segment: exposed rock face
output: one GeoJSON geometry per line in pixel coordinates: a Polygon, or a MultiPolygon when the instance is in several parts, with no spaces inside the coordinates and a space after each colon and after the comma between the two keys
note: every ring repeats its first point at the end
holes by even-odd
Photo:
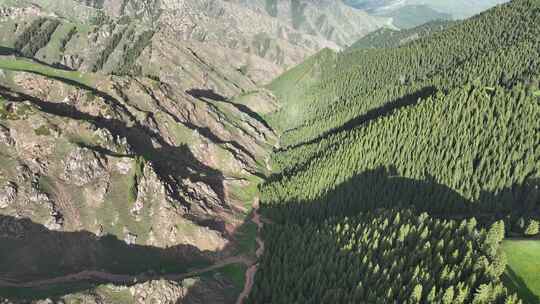
{"type": "Polygon", "coordinates": [[[108,150],[113,151],[119,154],[124,154],[128,155],[132,153],[131,148],[125,137],[118,136],[113,136],[109,130],[105,128],[97,128],[94,132],[94,134],[98,139],[101,145],[108,150]]]}
{"type": "Polygon", "coordinates": [[[136,303],[144,304],[144,303],[167,304],[175,304],[180,302],[187,292],[187,289],[181,283],[172,281],[161,280],[157,281],[151,281],[135,285],[129,288],[129,292],[133,297],[136,303]]]}
{"type": "Polygon", "coordinates": [[[0,7],[0,18],[6,18],[15,19],[23,17],[32,17],[39,16],[44,14],[41,9],[37,6],[31,6],[27,7],[23,7],[19,8],[15,7],[0,7]]]}
{"type": "Polygon", "coordinates": [[[129,173],[129,169],[130,171],[133,167],[133,161],[131,158],[127,157],[123,157],[117,162],[115,167],[116,171],[117,172],[123,175],[125,175],[129,173]]]}
{"type": "Polygon", "coordinates": [[[108,173],[106,169],[106,159],[102,157],[97,153],[85,148],[77,148],[70,153],[64,163],[64,171],[62,177],[66,182],[74,184],[78,186],[83,186],[98,179],[108,176],[108,173]]]}
{"type": "Polygon", "coordinates": [[[188,179],[182,180],[182,185],[185,187],[183,192],[184,196],[182,197],[192,205],[200,205],[200,203],[203,203],[205,208],[207,208],[210,210],[222,207],[224,203],[220,197],[216,193],[208,184],[201,182],[194,182],[188,179]]]}
{"type": "Polygon", "coordinates": [[[16,199],[17,195],[18,189],[16,184],[12,182],[9,182],[1,188],[0,189],[0,209],[5,208],[14,203],[16,199]]]}
{"type": "Polygon", "coordinates": [[[124,240],[127,243],[125,244],[131,245],[136,243],[137,239],[137,235],[134,234],[130,232],[127,232],[125,237],[124,240]]]}
{"type": "Polygon", "coordinates": [[[83,58],[82,58],[77,55],[73,55],[69,54],[70,55],[63,55],[61,60],[60,62],[61,64],[74,70],[79,70],[77,69],[81,68],[83,62],[83,58]]]}
{"type": "Polygon", "coordinates": [[[145,205],[151,204],[152,200],[157,199],[164,199],[166,191],[165,187],[162,182],[159,178],[155,171],[154,167],[152,163],[146,162],[143,166],[142,175],[137,177],[137,193],[136,200],[131,210],[130,210],[134,215],[138,215],[145,205]]]}
{"type": "Polygon", "coordinates": [[[0,124],[0,144],[4,144],[8,146],[12,146],[15,145],[15,142],[10,133],[10,129],[0,124]]]}
{"type": "Polygon", "coordinates": [[[51,210],[49,219],[45,224],[44,226],[50,230],[61,230],[63,226],[64,221],[63,216],[61,213],[55,210],[51,210]]]}

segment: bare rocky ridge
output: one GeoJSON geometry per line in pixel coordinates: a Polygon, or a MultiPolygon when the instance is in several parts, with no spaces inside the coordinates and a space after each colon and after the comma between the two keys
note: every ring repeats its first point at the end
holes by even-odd
{"type": "MultiPolygon", "coordinates": [[[[90,97],[79,88],[31,74],[15,73],[14,78],[23,91],[4,89],[7,98],[37,99],[30,103],[26,119],[8,120],[2,134],[9,132],[8,143],[17,143],[14,147],[6,146],[19,156],[17,162],[30,171],[28,184],[33,185],[29,191],[38,191],[46,178],[53,193],[49,193],[58,203],[59,212],[65,215],[66,230],[85,227],[90,231],[96,231],[107,224],[81,218],[82,214],[70,206],[72,201],[77,199],[71,189],[76,188],[90,206],[97,207],[103,206],[108,194],[115,189],[116,179],[133,180],[133,206],[128,210],[134,221],[143,221],[144,213],[163,225],[172,218],[188,214],[194,218],[220,217],[222,212],[232,212],[227,186],[235,179],[226,182],[227,177],[248,176],[258,171],[255,159],[265,151],[265,141],[272,138],[272,132],[247,115],[242,115],[238,109],[227,103],[218,106],[205,99],[196,99],[185,93],[166,96],[159,87],[152,88],[150,84],[142,80],[130,81],[123,80],[121,85],[111,79],[101,84],[105,87],[116,88],[121,96],[114,98],[114,102],[104,100],[100,97],[90,97]],[[65,105],[82,114],[65,113],[56,118],[55,105],[65,105]],[[74,98],[54,97],[61,92],[74,98]],[[169,209],[157,206],[166,203],[175,208],[169,209]],[[257,126],[258,133],[248,126],[257,126]],[[230,119],[239,114],[236,122],[230,119]],[[138,156],[145,153],[157,155],[138,156]],[[17,92],[30,96],[21,97],[17,92]]],[[[174,236],[175,227],[158,235],[169,237],[160,241],[158,236],[154,237],[154,244],[175,244],[181,236],[174,236]]],[[[8,206],[14,199],[14,190],[1,201],[8,206]]],[[[208,240],[222,248],[224,242],[212,237],[208,240]]],[[[31,200],[40,201],[40,195],[35,194],[31,200]]],[[[20,186],[8,184],[10,189],[20,186]]]]}
{"type": "MultiPolygon", "coordinates": [[[[243,204],[233,189],[249,186],[249,180],[262,173],[258,162],[267,152],[267,146],[275,140],[273,133],[246,108],[216,94],[198,95],[185,89],[174,89],[172,85],[145,78],[123,77],[98,77],[95,92],[83,86],[28,73],[5,71],[5,78],[0,79],[0,94],[9,116],[1,120],[0,169],[0,186],[3,190],[0,199],[1,222],[10,219],[30,219],[47,229],[61,232],[90,231],[97,237],[112,235],[128,245],[142,245],[160,248],[183,245],[195,248],[212,261],[225,253],[232,240],[231,234],[245,216],[243,204]]],[[[6,230],[8,238],[30,238],[23,228],[6,230]]],[[[34,270],[25,274],[23,265],[17,271],[6,275],[13,278],[29,276],[34,270]]],[[[151,296],[148,292],[143,298],[151,296]]]]}
{"type": "Polygon", "coordinates": [[[384,25],[391,26],[391,19],[373,17],[363,11],[346,6],[342,1],[328,0],[304,1],[291,0],[279,1],[257,0],[232,0],[232,2],[248,7],[253,10],[260,13],[275,17],[281,22],[299,31],[334,43],[340,48],[346,47],[365,35],[384,25]]]}

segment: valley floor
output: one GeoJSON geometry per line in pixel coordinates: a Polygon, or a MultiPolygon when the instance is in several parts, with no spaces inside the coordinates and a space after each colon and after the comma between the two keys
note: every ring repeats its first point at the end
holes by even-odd
{"type": "MultiPolygon", "coordinates": [[[[185,273],[157,274],[144,274],[131,275],[115,274],[107,272],[95,271],[84,271],[82,272],[49,279],[26,282],[19,282],[0,277],[0,288],[22,288],[27,289],[40,288],[70,284],[88,282],[111,283],[117,285],[128,285],[142,282],[159,280],[180,281],[189,278],[203,275],[207,273],[219,270],[231,265],[236,265],[241,264],[247,266],[244,278],[244,288],[238,297],[237,304],[241,304],[249,294],[253,286],[254,277],[257,270],[257,261],[253,261],[251,256],[244,254],[240,254],[234,256],[228,257],[208,267],[198,269],[185,273]]],[[[258,212],[259,206],[259,197],[254,200],[253,205],[251,221],[257,225],[257,234],[262,230],[263,223],[258,212]]],[[[261,237],[257,235],[256,240],[258,247],[256,251],[257,260],[264,253],[264,243],[261,237]]]]}

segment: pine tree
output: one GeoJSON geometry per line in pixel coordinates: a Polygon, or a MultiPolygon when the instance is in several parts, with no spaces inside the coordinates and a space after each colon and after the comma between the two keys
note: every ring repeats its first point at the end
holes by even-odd
{"type": "Polygon", "coordinates": [[[526,228],[524,234],[530,236],[537,235],[540,231],[539,232],[540,227],[539,222],[535,220],[531,219],[528,224],[526,228]]]}
{"type": "Polygon", "coordinates": [[[423,289],[421,284],[417,284],[414,288],[412,293],[411,296],[410,302],[413,303],[420,303],[420,302],[422,298],[422,289],[423,289]]]}

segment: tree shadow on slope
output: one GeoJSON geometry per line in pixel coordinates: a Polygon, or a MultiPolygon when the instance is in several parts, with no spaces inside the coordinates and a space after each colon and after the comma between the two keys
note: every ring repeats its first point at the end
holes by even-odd
{"type": "Polygon", "coordinates": [[[503,218],[511,213],[516,214],[540,215],[540,180],[536,179],[527,180],[525,183],[500,190],[495,193],[485,191],[481,193],[478,200],[472,201],[449,187],[436,181],[434,177],[428,175],[422,180],[413,179],[399,176],[396,169],[392,167],[380,167],[357,175],[312,201],[290,201],[280,205],[263,205],[263,211],[268,213],[271,219],[285,219],[289,213],[294,215],[294,220],[300,223],[307,221],[321,221],[330,217],[344,217],[371,210],[382,208],[412,208],[420,212],[427,212],[434,216],[444,218],[459,218],[476,217],[487,222],[492,222],[503,218]]]}
{"type": "Polygon", "coordinates": [[[533,293],[520,276],[509,266],[507,266],[506,271],[503,275],[502,279],[505,285],[513,292],[518,293],[523,300],[530,304],[540,303],[540,297],[533,293]]]}
{"type": "MultiPolygon", "coordinates": [[[[174,146],[168,143],[160,134],[137,122],[131,122],[131,126],[125,122],[117,119],[91,115],[80,111],[74,106],[64,103],[49,102],[20,92],[15,92],[8,88],[0,85],[0,95],[11,102],[21,102],[28,101],[46,113],[77,120],[89,122],[100,128],[106,129],[115,137],[125,137],[133,153],[131,156],[141,156],[147,161],[152,163],[161,181],[165,183],[168,194],[175,200],[183,204],[184,208],[190,209],[190,204],[182,197],[183,189],[179,188],[183,179],[189,179],[193,182],[203,182],[209,185],[222,202],[225,196],[223,183],[224,177],[220,171],[209,167],[200,162],[191,152],[187,145],[174,146]]],[[[99,152],[105,152],[102,148],[99,152]]]]}
{"type": "MultiPolygon", "coordinates": [[[[256,274],[256,287],[263,290],[272,280],[262,279],[258,276],[273,276],[285,279],[280,288],[295,288],[297,284],[286,280],[288,276],[279,271],[279,265],[288,265],[287,271],[291,273],[310,273],[315,265],[322,270],[317,282],[324,285],[317,285],[317,289],[329,290],[342,287],[337,279],[347,275],[342,269],[336,272],[336,265],[355,265],[363,256],[335,254],[343,249],[332,232],[324,225],[329,222],[336,223],[363,213],[372,212],[385,217],[384,209],[411,210],[414,216],[426,211],[431,217],[439,220],[454,219],[459,221],[473,217],[477,219],[480,228],[488,227],[498,220],[505,218],[508,212],[527,212],[540,215],[540,203],[537,189],[540,184],[537,179],[493,193],[483,192],[478,200],[472,201],[428,175],[423,180],[401,177],[393,167],[379,167],[361,173],[340,184],[314,200],[298,201],[293,200],[269,204],[262,201],[262,213],[273,222],[262,235],[267,233],[270,237],[266,241],[266,249],[261,262],[263,271],[256,274]],[[307,254],[288,254],[296,250],[307,254]],[[293,248],[291,252],[282,248],[293,248]],[[304,237],[295,237],[307,233],[304,237]]],[[[266,301],[271,303],[271,292],[266,289],[263,293],[266,301]]],[[[258,298],[249,303],[256,303],[263,298],[258,298]]],[[[378,281],[379,286],[385,283],[378,281]]],[[[270,193],[265,196],[272,198],[270,193]]]]}
{"type": "Polygon", "coordinates": [[[16,55],[17,53],[14,49],[2,46],[0,46],[0,56],[5,56],[16,55]]]}
{"type": "MultiPolygon", "coordinates": [[[[176,304],[203,304],[218,303],[220,304],[235,303],[243,286],[239,288],[236,282],[227,275],[225,270],[217,270],[219,271],[214,271],[204,274],[197,278],[197,280],[188,290],[184,296],[176,301],[176,304]]],[[[238,265],[230,265],[234,267],[238,265]]]]}

